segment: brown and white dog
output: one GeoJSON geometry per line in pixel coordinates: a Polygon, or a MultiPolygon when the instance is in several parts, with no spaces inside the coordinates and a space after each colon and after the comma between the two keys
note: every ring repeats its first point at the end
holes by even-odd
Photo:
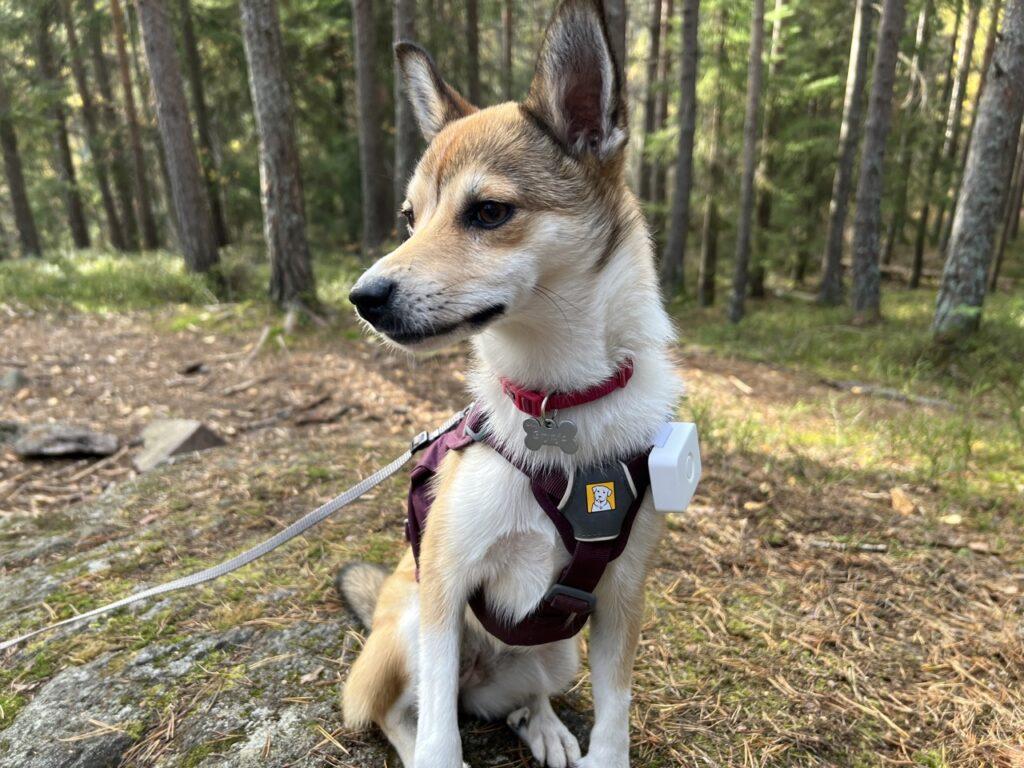
{"type": "MultiPolygon", "coordinates": [[[[642,450],[674,411],[681,386],[668,355],[674,332],[661,300],[648,233],[636,199],[625,183],[626,103],[598,0],[565,0],[550,24],[527,101],[476,109],[443,80],[430,57],[414,44],[400,44],[396,50],[413,107],[429,145],[408,187],[404,211],[411,237],[361,276],[350,297],[360,313],[382,337],[406,350],[432,350],[471,336],[475,356],[470,386],[492,429],[521,466],[584,466],[642,450]],[[634,376],[627,387],[569,412],[578,429],[579,451],[571,456],[550,445],[534,453],[523,448],[522,415],[501,391],[501,377],[540,391],[577,392],[609,378],[627,357],[634,361],[634,376]]],[[[381,726],[407,768],[459,768],[463,766],[458,709],[489,719],[505,718],[541,764],[555,768],[626,768],[629,764],[630,683],[643,613],[645,579],[664,527],[662,518],[645,499],[624,553],[609,566],[598,587],[589,645],[595,721],[586,758],[548,701],[571,685],[578,670],[578,642],[573,639],[532,647],[506,646],[487,633],[466,606],[470,594],[483,584],[491,609],[514,622],[531,613],[569,557],[554,527],[532,497],[526,476],[489,446],[475,445],[445,458],[422,547],[419,582],[411,551],[390,576],[370,565],[349,566],[339,574],[338,585],[349,604],[371,631],[344,687],[344,716],[349,727],[381,726]]]]}

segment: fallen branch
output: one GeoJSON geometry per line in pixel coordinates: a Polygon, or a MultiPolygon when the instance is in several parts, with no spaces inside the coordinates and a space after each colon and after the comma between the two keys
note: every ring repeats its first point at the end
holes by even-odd
{"type": "Polygon", "coordinates": [[[955,409],[954,405],[948,401],[934,398],[904,393],[894,389],[860,382],[822,378],[822,383],[834,389],[861,396],[867,396],[907,403],[951,410],[955,409]]]}

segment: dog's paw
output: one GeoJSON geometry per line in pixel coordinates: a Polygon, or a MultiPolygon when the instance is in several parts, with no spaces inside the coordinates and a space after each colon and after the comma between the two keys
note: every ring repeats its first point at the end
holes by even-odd
{"type": "Polygon", "coordinates": [[[593,752],[571,764],[571,768],[630,768],[630,764],[628,758],[621,760],[607,760],[593,752]]]}
{"type": "Polygon", "coordinates": [[[580,759],[581,754],[577,740],[553,712],[547,713],[533,714],[529,707],[524,707],[510,714],[507,719],[508,725],[530,749],[533,756],[539,764],[548,768],[568,768],[580,759]]]}

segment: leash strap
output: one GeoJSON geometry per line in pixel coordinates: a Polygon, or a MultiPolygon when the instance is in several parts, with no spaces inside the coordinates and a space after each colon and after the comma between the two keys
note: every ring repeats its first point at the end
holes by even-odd
{"type": "Polygon", "coordinates": [[[355,501],[400,470],[419,451],[428,446],[460,423],[469,411],[468,407],[450,418],[434,431],[420,433],[412,440],[409,448],[390,463],[333,499],[293,523],[269,539],[226,561],[197,572],[139,592],[111,603],[68,618],[0,643],[0,652],[15,647],[34,637],[61,627],[82,622],[150,598],[183,589],[194,587],[229,574],[262,557],[295,538],[355,501]]]}

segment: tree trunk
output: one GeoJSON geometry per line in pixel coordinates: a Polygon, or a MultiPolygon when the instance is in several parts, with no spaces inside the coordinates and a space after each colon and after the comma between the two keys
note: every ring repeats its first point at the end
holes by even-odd
{"type": "Polygon", "coordinates": [[[825,250],[822,263],[822,276],[817,297],[821,303],[834,306],[842,303],[844,292],[842,261],[846,223],[853,184],[855,163],[861,128],[865,87],[870,49],[871,27],[871,0],[856,0],[856,10],[852,38],[836,169],[833,183],[825,250]]]}
{"type": "MultiPolygon", "coordinates": [[[[922,194],[923,203],[918,218],[913,263],[909,285],[912,290],[918,288],[923,270],[924,252],[931,209],[931,201],[935,179],[941,157],[944,122],[940,122],[929,158],[922,194]]],[[[946,67],[942,103],[948,103],[952,94],[954,65],[956,60],[957,41],[962,20],[963,0],[957,0],[956,11],[956,18],[952,35],[950,39],[950,49],[946,67]]]]}
{"type": "MultiPolygon", "coordinates": [[[[141,227],[143,248],[149,250],[158,248],[160,244],[158,231],[152,208],[146,163],[136,109],[125,41],[126,30],[120,0],[110,0],[119,71],[132,156],[136,200],[138,204],[138,216],[141,227]]],[[[140,17],[148,13],[153,23],[158,25],[166,23],[166,12],[163,6],[163,0],[146,0],[146,8],[139,7],[140,17]]],[[[171,47],[174,63],[174,74],[180,82],[176,51],[171,47]]],[[[168,29],[162,32],[168,37],[168,46],[174,46],[168,29]]],[[[151,79],[155,80],[152,61],[150,61],[151,79]]],[[[187,109],[182,116],[187,126],[187,109]]],[[[143,29],[143,36],[148,38],[149,30],[143,29]]],[[[161,96],[158,92],[157,97],[159,103],[161,96]]],[[[150,46],[146,41],[147,53],[150,46]]],[[[159,51],[158,56],[165,52],[159,51]]]]}
{"type": "Polygon", "coordinates": [[[246,59],[259,139],[261,194],[265,235],[271,267],[270,297],[284,307],[297,302],[316,303],[315,285],[306,233],[306,224],[300,163],[295,135],[292,98],[288,82],[276,0],[241,0],[240,6],[246,59]]]}
{"type": "Polygon", "coordinates": [[[204,88],[202,63],[193,21],[190,0],[179,0],[182,19],[184,48],[186,67],[196,121],[201,163],[209,197],[218,246],[224,246],[231,242],[221,200],[221,195],[218,181],[219,175],[204,88]]]}
{"type": "MultiPolygon", "coordinates": [[[[655,107],[655,131],[661,131],[668,125],[668,101],[671,88],[669,83],[672,67],[672,57],[669,43],[674,15],[674,0],[664,0],[662,20],[660,54],[657,73],[657,78],[660,85],[657,95],[655,107]]],[[[665,214],[661,205],[666,201],[668,164],[658,161],[655,165],[651,185],[650,199],[655,208],[654,217],[660,231],[664,227],[665,214]]]]}
{"type": "MultiPolygon", "coordinates": [[[[394,200],[400,203],[405,197],[407,184],[414,173],[420,149],[420,135],[409,99],[404,92],[401,71],[396,62],[394,70],[395,90],[395,177],[394,200]]],[[[415,21],[416,5],[415,0],[394,0],[393,7],[394,11],[393,34],[394,42],[415,40],[415,21]]],[[[408,229],[400,221],[397,228],[399,236],[404,238],[408,229]]]]}
{"type": "Polygon", "coordinates": [[[627,9],[625,0],[603,0],[604,11],[613,54],[619,69],[620,73],[624,73],[628,68],[627,55],[627,9]]]}
{"type": "Polygon", "coordinates": [[[68,43],[72,73],[81,102],[81,113],[98,188],[106,221],[109,241],[114,248],[123,251],[127,249],[113,194],[111,190],[107,157],[100,134],[96,110],[86,73],[84,62],[79,44],[70,0],[60,0],[60,9],[68,43]]]}
{"type": "MultiPolygon", "coordinates": [[[[907,98],[907,107],[904,111],[903,118],[904,125],[901,133],[896,165],[898,169],[896,176],[897,187],[894,198],[893,213],[887,233],[882,259],[883,264],[890,264],[897,240],[902,240],[905,228],[909,186],[918,132],[918,122],[912,114],[912,105],[917,76],[925,77],[927,69],[927,57],[930,41],[930,17],[933,11],[933,0],[925,0],[919,15],[915,41],[915,46],[910,68],[911,81],[907,98]]],[[[922,107],[925,98],[922,94],[922,107]]]]}
{"type": "Polygon", "coordinates": [[[658,79],[658,67],[660,58],[663,0],[650,0],[648,32],[650,41],[646,66],[646,91],[644,103],[643,148],[641,152],[641,162],[638,189],[640,200],[651,201],[652,193],[653,163],[648,155],[650,151],[648,145],[649,139],[656,127],[656,109],[659,84],[658,79]]]}
{"type": "Polygon", "coordinates": [[[502,5],[502,81],[504,98],[509,101],[514,100],[514,61],[513,57],[514,47],[514,9],[513,0],[503,0],[502,5]]]}
{"type": "Polygon", "coordinates": [[[883,195],[886,145],[890,130],[896,70],[900,41],[906,21],[906,0],[884,0],[878,38],[872,85],[857,193],[853,248],[853,264],[852,271],[854,320],[859,323],[876,321],[881,318],[880,295],[881,208],[883,195]]]}
{"type": "Polygon", "coordinates": [[[375,63],[376,41],[372,0],[352,0],[356,67],[358,115],[358,136],[361,176],[363,230],[362,235],[364,257],[373,258],[390,233],[392,220],[388,197],[384,167],[377,79],[375,63]]]}
{"type": "Polygon", "coordinates": [[[963,108],[965,103],[981,7],[981,0],[968,0],[969,6],[967,20],[954,81],[941,157],[939,189],[941,196],[931,238],[933,244],[939,244],[946,211],[950,203],[950,196],[956,190],[950,190],[951,178],[958,154],[962,127],[963,108]]]}
{"type": "Polygon", "coordinates": [[[53,167],[59,179],[73,242],[76,248],[82,249],[90,247],[90,238],[70,147],[64,108],[64,87],[54,57],[50,37],[50,27],[55,14],[55,6],[52,0],[45,0],[39,10],[36,29],[36,44],[37,66],[40,78],[47,90],[47,113],[53,132],[53,167]]]}
{"type": "MultiPolygon", "coordinates": [[[[989,285],[989,292],[995,292],[998,287],[999,278],[1012,227],[1012,217],[1020,210],[1014,207],[1014,203],[1018,199],[1019,191],[1024,183],[1024,135],[1018,141],[1018,147],[1012,182],[1004,195],[1004,219],[999,242],[994,263],[990,272],[989,285]]],[[[971,136],[973,140],[973,130],[971,136]]]]}
{"type": "MultiPolygon", "coordinates": [[[[994,0],[981,66],[979,84],[975,95],[970,124],[966,135],[968,147],[973,136],[981,100],[987,80],[987,76],[994,52],[999,30],[999,20],[1002,7],[1002,0],[994,0]]],[[[957,181],[962,180],[967,161],[967,152],[963,152],[956,174],[954,184],[950,191],[951,208],[944,225],[940,242],[940,251],[946,252],[951,235],[952,227],[955,216],[958,193],[957,181]]]]}
{"type": "Polygon", "coordinates": [[[132,193],[131,174],[122,139],[122,128],[118,120],[108,63],[103,48],[103,18],[96,12],[92,0],[81,0],[86,19],[85,38],[99,94],[98,109],[105,135],[104,147],[109,153],[113,186],[117,201],[124,245],[127,250],[136,250],[138,246],[138,228],[132,193]]]}
{"type": "Polygon", "coordinates": [[[758,147],[758,127],[763,75],[763,60],[765,0],[754,0],[749,56],[747,98],[744,125],[744,143],[742,160],[741,195],[732,291],[728,317],[732,323],[737,323],[744,317],[750,255],[755,191],[754,186],[758,147]]]}
{"type": "Polygon", "coordinates": [[[718,36],[715,66],[714,93],[709,170],[709,182],[702,231],[702,243],[698,283],[698,302],[701,307],[713,306],[715,300],[718,245],[720,222],[717,199],[721,189],[724,174],[722,164],[723,119],[725,99],[723,74],[728,62],[726,45],[727,25],[725,8],[718,7],[718,36]]]}
{"type": "Polygon", "coordinates": [[[777,129],[777,118],[776,101],[772,96],[772,88],[777,89],[776,80],[780,70],[783,53],[783,18],[785,10],[785,0],[775,0],[771,41],[768,58],[769,62],[766,88],[765,107],[762,130],[760,159],[755,176],[756,188],[756,200],[755,205],[757,229],[750,279],[750,295],[754,298],[763,298],[765,294],[765,279],[768,260],[767,247],[767,236],[771,229],[772,198],[771,187],[774,170],[773,140],[777,129]]]}
{"type": "Polygon", "coordinates": [[[697,108],[696,87],[699,56],[698,37],[700,0],[682,0],[682,49],[680,67],[679,136],[678,142],[675,187],[671,216],[669,237],[662,262],[662,279],[668,296],[672,296],[684,289],[685,281],[685,255],[690,219],[690,203],[693,175],[693,155],[697,108]]]}
{"type": "MultiPolygon", "coordinates": [[[[167,158],[178,233],[188,271],[201,273],[208,272],[218,264],[219,258],[212,217],[190,124],[177,52],[163,0],[136,0],[150,78],[156,101],[158,123],[162,142],[167,158]]],[[[121,55],[123,76],[127,73],[127,57],[121,55]]],[[[123,33],[118,46],[123,49],[123,33]]],[[[112,0],[112,6],[117,6],[119,0],[112,0]]],[[[137,150],[141,156],[141,141],[137,150]]]]}
{"type": "Polygon", "coordinates": [[[465,4],[466,14],[466,46],[467,94],[471,103],[478,106],[481,102],[480,60],[479,41],[479,11],[478,0],[466,0],[465,4]]]}
{"type": "Polygon", "coordinates": [[[1000,41],[995,52],[979,110],[975,133],[970,143],[968,160],[932,329],[938,341],[954,341],[973,334],[979,327],[986,286],[986,280],[1005,187],[1008,182],[1007,159],[1013,156],[1024,113],[1024,0],[1009,0],[1000,41]]]}
{"type": "MultiPolygon", "coordinates": [[[[41,243],[27,193],[18,142],[12,118],[12,107],[3,72],[0,70],[0,149],[2,149],[6,183],[11,202],[12,210],[21,246],[22,255],[37,257],[42,253],[41,243]]],[[[3,65],[3,61],[0,57],[0,69],[3,65]]]]}

